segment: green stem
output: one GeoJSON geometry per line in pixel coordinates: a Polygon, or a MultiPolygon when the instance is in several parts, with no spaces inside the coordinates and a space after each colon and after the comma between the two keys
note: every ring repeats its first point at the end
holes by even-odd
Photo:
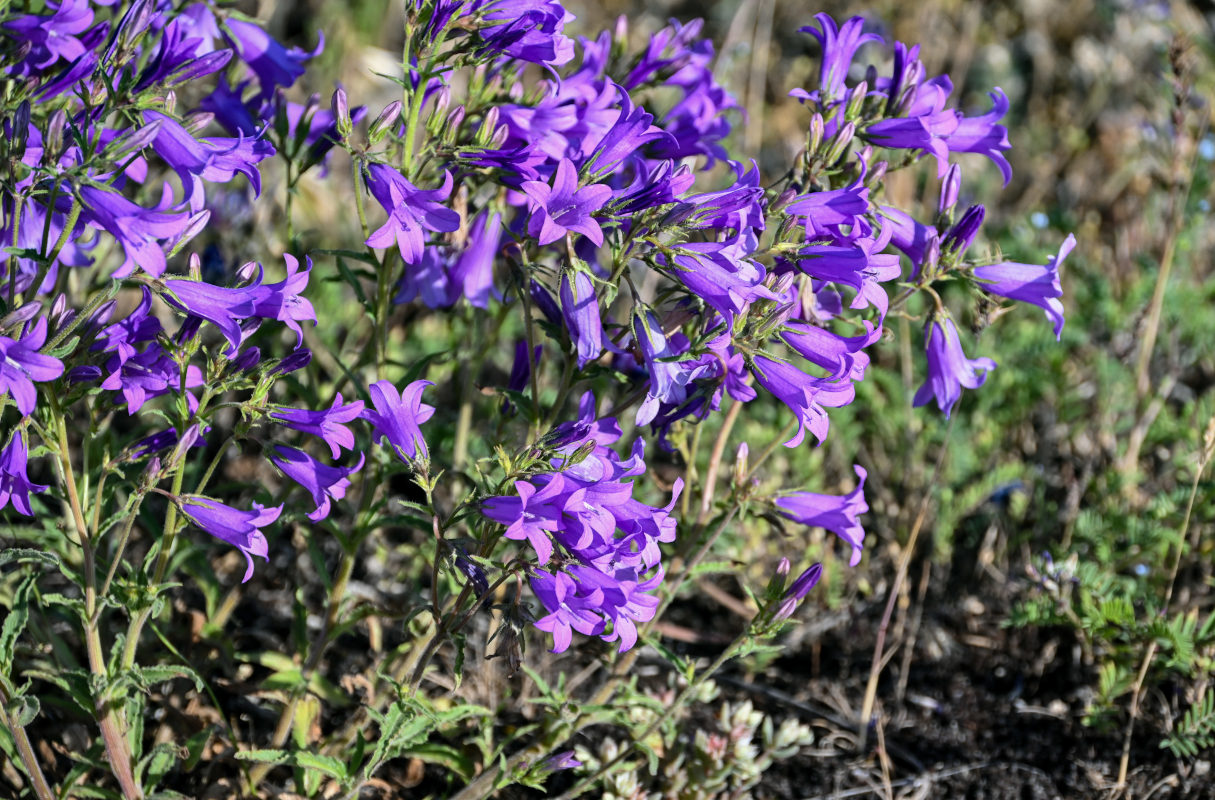
{"type": "Polygon", "coordinates": [[[7,710],[12,698],[13,692],[6,679],[0,679],[0,721],[11,734],[22,763],[31,782],[34,793],[38,800],[55,800],[55,795],[43,773],[32,745],[25,730],[7,710]]]}
{"type": "Polygon", "coordinates": [[[103,598],[107,596],[112,582],[122,558],[127,543],[144,496],[141,491],[136,497],[130,510],[105,579],[100,590],[99,595],[103,598]]]}
{"type": "MultiPolygon", "coordinates": [[[[58,443],[57,463],[71,512],[71,517],[82,546],[85,605],[85,639],[90,672],[107,683],[109,676],[97,623],[99,615],[97,599],[95,555],[79,497],[71,461],[65,417],[54,394],[46,392],[56,424],[58,443]]],[[[140,800],[143,795],[134,778],[127,742],[115,708],[109,701],[107,689],[95,699],[95,709],[101,731],[108,762],[126,800],[140,800]]]]}
{"type": "MultiPolygon", "coordinates": [[[[175,500],[169,503],[166,514],[162,540],[150,588],[154,589],[161,584],[166,574],[176,537],[178,518],[178,509],[175,500]]],[[[123,669],[130,669],[134,664],[136,657],[139,637],[151,613],[152,603],[139,610],[131,620],[124,645],[122,660],[123,669]]],[[[173,498],[180,496],[184,475],[184,457],[174,468],[171,492],[173,498]]]]}

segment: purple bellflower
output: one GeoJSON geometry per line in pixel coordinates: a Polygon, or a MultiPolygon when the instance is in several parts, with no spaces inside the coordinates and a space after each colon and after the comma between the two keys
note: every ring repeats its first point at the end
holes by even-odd
{"type": "MultiPolygon", "coordinates": [[[[882,36],[862,33],[865,20],[859,16],[853,17],[838,27],[833,18],[824,12],[815,16],[822,30],[809,26],[802,27],[798,31],[814,36],[821,44],[820,90],[823,101],[829,101],[837,96],[844,87],[849,70],[858,49],[867,42],[883,42],[882,36]]],[[[803,94],[794,96],[817,100],[820,94],[808,95],[803,94]]]]}
{"type": "Polygon", "coordinates": [[[439,203],[450,195],[453,185],[452,175],[445,172],[443,185],[433,190],[422,190],[412,184],[396,170],[384,164],[371,163],[366,166],[366,187],[389,215],[388,220],[366,240],[366,244],[374,248],[387,248],[395,242],[405,263],[416,264],[421,259],[424,243],[423,229],[438,232],[455,232],[460,226],[460,215],[439,203]]]}
{"type": "Polygon", "coordinates": [[[375,439],[387,439],[389,445],[403,462],[408,463],[417,458],[428,459],[428,449],[419,427],[430,419],[435,408],[420,401],[424,389],[435,384],[426,380],[418,380],[411,383],[400,393],[389,380],[381,380],[369,386],[369,393],[375,410],[366,409],[359,415],[373,426],[375,439]]]}
{"type": "Polygon", "coordinates": [[[864,536],[864,531],[858,518],[869,509],[864,497],[864,484],[868,473],[857,464],[854,469],[859,479],[857,486],[852,492],[842,496],[829,495],[807,492],[794,492],[778,496],[774,501],[781,514],[790,520],[813,527],[821,527],[833,532],[851,547],[850,566],[856,566],[861,558],[864,536]]]}
{"type": "Polygon", "coordinates": [[[973,117],[964,117],[960,115],[955,129],[945,137],[946,146],[953,153],[963,152],[984,155],[994,163],[1002,174],[1006,186],[1012,178],[1011,167],[1002,152],[1011,149],[1006,127],[996,123],[1009,111],[1009,102],[1002,89],[996,88],[989,94],[993,102],[993,109],[984,115],[973,117]]]}
{"type": "Polygon", "coordinates": [[[296,47],[288,49],[270,36],[258,25],[228,17],[225,24],[232,38],[240,57],[257,77],[261,88],[261,97],[269,99],[277,87],[290,87],[305,71],[304,62],[319,55],[324,49],[324,36],[318,32],[318,43],[316,49],[310,53],[296,47]]]}
{"type": "Polygon", "coordinates": [[[1061,245],[1057,255],[1051,258],[1045,266],[1006,262],[975,267],[974,276],[985,282],[982,289],[994,294],[1040,306],[1053,324],[1056,340],[1060,338],[1064,323],[1064,309],[1061,301],[1062,291],[1058,271],[1060,265],[1075,246],[1075,237],[1070,233],[1061,245]]]}
{"type": "Polygon", "coordinates": [[[162,243],[182,236],[191,230],[199,215],[192,216],[187,213],[163,213],[146,209],[137,205],[118,193],[91,186],[83,186],[78,189],[82,205],[81,220],[112,235],[121,245],[126,256],[125,260],[112,275],[117,278],[130,276],[138,266],[153,277],[160,277],[167,267],[162,243]]]}
{"type": "Polygon", "coordinates": [[[272,418],[295,430],[319,437],[330,447],[333,459],[338,459],[342,449],[354,450],[355,442],[354,435],[345,425],[360,416],[364,408],[363,401],[357,400],[344,405],[342,395],[338,393],[329,409],[318,411],[278,406],[269,413],[272,418]]]}
{"type": "Polygon", "coordinates": [[[603,245],[603,233],[598,223],[591,215],[610,199],[612,191],[607,185],[595,184],[578,189],[578,171],[569,159],[562,158],[555,170],[552,187],[541,181],[523,181],[521,188],[528,195],[531,214],[528,223],[528,232],[541,246],[554,242],[571,232],[582,233],[597,246],[603,245]]]}
{"type": "Polygon", "coordinates": [[[358,462],[350,468],[326,466],[305,452],[292,447],[277,445],[269,458],[285,475],[310,492],[317,508],[306,516],[315,523],[328,517],[332,500],[341,500],[350,484],[349,476],[363,467],[364,457],[360,452],[358,462]]]}
{"type": "Polygon", "coordinates": [[[255,195],[260,194],[260,174],[256,166],[261,161],[274,154],[274,149],[267,140],[258,138],[218,139],[195,139],[178,121],[158,112],[149,110],[144,112],[144,118],[149,123],[159,122],[160,126],[152,145],[157,153],[180,177],[191,212],[201,211],[206,203],[203,182],[224,183],[231,181],[237,173],[247,176],[255,195]]]}
{"type": "Polygon", "coordinates": [[[38,352],[45,342],[47,334],[47,320],[42,316],[16,340],[0,335],[0,395],[10,394],[22,416],[28,416],[35,410],[37,398],[34,383],[55,380],[63,374],[64,366],[59,359],[38,352]]]}
{"type": "Polygon", "coordinates": [[[0,454],[0,511],[10,504],[16,511],[26,516],[34,516],[29,501],[29,494],[45,492],[47,486],[30,483],[27,474],[28,451],[23,430],[17,430],[13,434],[8,444],[0,454]]]}
{"type": "Polygon", "coordinates": [[[604,620],[597,611],[603,600],[602,591],[579,596],[578,586],[570,575],[564,572],[551,573],[533,569],[530,579],[531,588],[549,613],[535,622],[535,628],[553,635],[553,653],[562,653],[571,645],[573,629],[586,636],[601,634],[606,625],[604,620]]]}
{"type": "Polygon", "coordinates": [[[915,395],[913,405],[919,407],[935,397],[939,408],[947,418],[960,396],[962,387],[976,389],[984,383],[988,372],[998,366],[992,359],[984,357],[969,360],[963,351],[955,325],[948,316],[934,317],[927,326],[925,334],[928,370],[928,377],[915,395]]]}
{"type": "Polygon", "coordinates": [[[254,571],[253,556],[268,558],[268,541],[260,529],[276,521],[281,514],[282,506],[266,508],[255,502],[251,511],[243,511],[230,507],[210,498],[197,495],[181,495],[178,502],[181,511],[196,525],[205,532],[238,548],[246,558],[247,568],[241,582],[248,582],[254,571]]]}
{"type": "Polygon", "coordinates": [[[562,313],[577,353],[577,365],[580,370],[598,358],[603,351],[603,330],[600,317],[598,301],[591,278],[585,271],[576,271],[572,283],[568,272],[562,275],[560,293],[562,313]]]}

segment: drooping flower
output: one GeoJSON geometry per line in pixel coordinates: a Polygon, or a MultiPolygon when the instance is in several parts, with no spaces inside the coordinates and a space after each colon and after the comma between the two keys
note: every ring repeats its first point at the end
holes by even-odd
{"type": "Polygon", "coordinates": [[[243,333],[239,321],[255,316],[258,303],[264,300],[265,288],[258,285],[239,287],[220,287],[204,282],[182,278],[164,280],[164,285],[171,295],[165,297],[169,303],[190,315],[210,322],[218,328],[231,345],[233,354],[242,341],[243,333]]]}
{"type": "Polygon", "coordinates": [[[324,465],[310,455],[296,448],[277,445],[269,458],[285,475],[310,492],[317,508],[306,516],[314,522],[319,522],[330,514],[331,501],[342,499],[350,483],[349,476],[363,467],[364,457],[360,452],[358,461],[354,466],[347,468],[324,465]]]}
{"type": "Polygon", "coordinates": [[[318,45],[311,53],[296,47],[286,48],[256,24],[230,17],[225,20],[225,24],[240,57],[257,77],[261,88],[261,97],[269,99],[277,87],[290,87],[305,71],[304,62],[319,55],[324,49],[324,36],[318,32],[318,45]]]}
{"type": "Polygon", "coordinates": [[[166,267],[164,243],[183,236],[195,226],[205,211],[193,216],[187,213],[165,213],[149,210],[135,204],[117,192],[104,190],[93,186],[83,186],[78,189],[82,205],[81,220],[112,235],[123,248],[126,258],[112,276],[117,278],[130,276],[138,266],[153,277],[161,277],[166,267]]]}
{"type": "Polygon", "coordinates": [[[473,0],[466,13],[470,15],[481,14],[481,26],[478,32],[485,50],[528,62],[556,67],[568,63],[574,57],[574,42],[563,33],[565,24],[576,18],[556,0],[473,0]]]}
{"type": "Polygon", "coordinates": [[[985,382],[988,372],[998,366],[992,359],[984,357],[969,360],[963,351],[955,325],[948,316],[934,317],[925,329],[928,372],[928,377],[915,395],[913,405],[919,407],[935,397],[939,408],[947,418],[960,396],[962,387],[976,389],[985,382]]]}
{"type": "Polygon", "coordinates": [[[0,511],[10,503],[17,512],[27,516],[34,516],[29,501],[29,494],[45,492],[47,486],[30,482],[27,475],[28,450],[23,429],[18,429],[13,434],[8,444],[0,454],[0,511]]]}
{"type": "Polygon", "coordinates": [[[345,424],[361,416],[364,406],[363,402],[359,399],[344,405],[341,393],[337,393],[330,408],[318,411],[280,406],[275,407],[270,413],[270,417],[297,431],[311,434],[320,438],[330,447],[333,459],[338,458],[342,449],[353,450],[355,442],[354,435],[345,424]]]}
{"type": "Polygon", "coordinates": [[[189,204],[191,212],[200,212],[203,208],[206,200],[203,182],[224,183],[231,181],[237,173],[245,175],[257,196],[260,192],[260,174],[256,165],[266,158],[274,155],[274,148],[264,139],[254,137],[233,139],[215,138],[197,139],[172,117],[147,109],[143,118],[149,123],[160,123],[153,144],[154,150],[178,175],[182,183],[185,196],[182,201],[189,204]]]}
{"type": "Polygon", "coordinates": [[[366,409],[359,415],[373,426],[375,439],[387,439],[389,445],[400,459],[407,463],[416,458],[428,458],[428,448],[419,428],[434,414],[434,407],[421,402],[422,391],[428,386],[434,385],[431,381],[419,380],[412,382],[400,393],[389,380],[381,380],[369,386],[369,393],[375,410],[366,409]]]}
{"type": "Polygon", "coordinates": [[[531,215],[528,222],[528,233],[544,246],[562,238],[570,232],[582,233],[597,246],[603,245],[603,234],[599,224],[592,215],[610,199],[612,192],[608,185],[596,184],[578,188],[578,171],[569,159],[562,158],[555,171],[552,186],[542,181],[523,181],[521,188],[528,195],[531,215]]]}
{"type": "MultiPolygon", "coordinates": [[[[302,345],[303,333],[298,323],[302,321],[316,322],[315,312],[310,301],[305,298],[301,294],[307,287],[312,266],[312,259],[306,255],[307,268],[299,272],[299,261],[291,254],[284,254],[287,272],[284,280],[277,283],[261,285],[261,291],[255,300],[252,316],[268,319],[276,319],[297,334],[296,349],[302,345]]],[[[261,284],[259,266],[259,275],[254,284],[261,284]]]]}
{"type": "Polygon", "coordinates": [[[58,359],[38,352],[45,342],[47,334],[47,320],[42,316],[16,340],[0,335],[0,396],[6,393],[10,395],[21,414],[26,417],[35,410],[37,398],[34,383],[54,380],[64,373],[64,364],[58,359]]]}
{"type": "Polygon", "coordinates": [[[1002,89],[996,88],[988,94],[993,100],[993,109],[982,116],[966,117],[960,115],[955,129],[945,136],[945,143],[951,153],[963,152],[984,155],[994,163],[1002,174],[1006,186],[1011,179],[1012,175],[1011,167],[1002,152],[1011,149],[1007,129],[996,123],[1009,111],[1009,102],[1002,89]]]}
{"type": "Polygon", "coordinates": [[[178,505],[185,516],[202,530],[240,549],[247,561],[247,568],[241,583],[250,580],[254,569],[253,556],[268,558],[268,541],[260,529],[276,521],[282,512],[282,505],[266,508],[255,502],[250,512],[236,509],[210,498],[197,495],[181,495],[178,499],[178,505]]]}
{"type": "Polygon", "coordinates": [[[774,502],[781,514],[790,520],[813,527],[821,527],[833,532],[851,547],[850,566],[855,566],[860,561],[865,533],[858,517],[869,510],[864,497],[864,484],[868,473],[857,464],[854,469],[859,479],[857,486],[852,492],[842,496],[805,492],[794,492],[778,496],[774,502]]]}
{"type": "Polygon", "coordinates": [[[577,365],[580,370],[599,357],[603,349],[603,330],[600,318],[598,299],[594,291],[594,285],[589,275],[583,271],[577,271],[572,282],[568,273],[562,275],[560,294],[563,318],[577,352],[577,365]]]}
{"type": "Polygon", "coordinates": [[[1008,262],[1004,262],[976,267],[973,274],[984,282],[983,289],[994,294],[1040,306],[1044,311],[1046,316],[1053,324],[1056,340],[1060,338],[1064,323],[1064,309],[1061,301],[1062,291],[1058,271],[1060,265],[1076,245],[1074,234],[1069,234],[1060,247],[1057,255],[1051,258],[1045,266],[1008,262]]]}
{"type": "Polygon", "coordinates": [[[447,198],[454,186],[451,173],[445,172],[443,185],[433,190],[422,190],[415,186],[396,170],[384,164],[371,163],[366,166],[366,187],[389,215],[389,219],[366,240],[366,244],[374,248],[387,248],[395,242],[404,261],[409,264],[416,264],[421,257],[424,245],[423,229],[438,232],[454,232],[460,225],[460,215],[438,202],[447,198]]]}
{"type": "Polygon", "coordinates": [[[753,374],[760,385],[794,412],[798,421],[798,429],[790,439],[784,443],[786,447],[796,447],[803,441],[807,428],[821,443],[826,437],[829,426],[827,413],[823,406],[840,407],[851,402],[856,393],[851,381],[846,378],[834,381],[826,381],[812,377],[788,363],[758,355],[754,360],[753,374]]]}

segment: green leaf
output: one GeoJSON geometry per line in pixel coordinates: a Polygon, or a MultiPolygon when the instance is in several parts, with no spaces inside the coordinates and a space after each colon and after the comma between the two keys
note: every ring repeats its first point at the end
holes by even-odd
{"type": "Polygon", "coordinates": [[[31,724],[40,712],[40,704],[36,696],[30,695],[23,695],[14,699],[9,711],[18,727],[25,727],[31,724]]]}
{"type": "Polygon", "coordinates": [[[7,675],[10,671],[17,639],[24,630],[29,616],[29,597],[40,573],[31,571],[27,573],[18,585],[13,597],[13,602],[0,630],[0,669],[7,675]]]}
{"type": "Polygon", "coordinates": [[[336,758],[303,751],[290,751],[266,749],[237,752],[236,757],[239,760],[297,767],[320,772],[340,780],[345,780],[348,776],[344,763],[336,758]]]}
{"type": "Polygon", "coordinates": [[[38,563],[57,568],[61,565],[59,557],[53,553],[27,548],[6,548],[0,552],[0,566],[12,563],[38,563]]]}
{"type": "Polygon", "coordinates": [[[476,766],[473,760],[465,755],[457,748],[449,744],[427,742],[409,749],[405,754],[419,759],[425,762],[445,767],[458,775],[465,781],[471,780],[476,770],[476,766]]]}
{"type": "Polygon", "coordinates": [[[156,665],[147,667],[137,668],[140,681],[144,687],[149,687],[155,684],[179,678],[188,678],[193,682],[197,691],[202,692],[204,688],[204,683],[201,677],[192,668],[182,665],[156,665]]]}

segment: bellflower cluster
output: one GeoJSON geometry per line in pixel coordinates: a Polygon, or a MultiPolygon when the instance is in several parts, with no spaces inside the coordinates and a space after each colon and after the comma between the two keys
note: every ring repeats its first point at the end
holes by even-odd
{"type": "MultiPolygon", "coordinates": [[[[361,542],[372,532],[421,525],[437,553],[429,579],[435,617],[509,578],[529,585],[542,614],[515,601],[504,614],[515,642],[529,619],[563,653],[579,633],[632,649],[658,610],[675,540],[682,480],[658,481],[646,440],[670,452],[687,446],[687,430],[727,408],[777,407],[787,448],[829,437],[833,410],[854,403],[889,315],[914,309],[913,296],[933,300],[925,335],[928,378],[914,399],[951,413],[965,388],[978,389],[995,362],[968,358],[935,282],[959,279],[978,297],[1017,300],[1043,308],[1058,338],[1064,325],[1058,269],[1076,242],[1069,236],[1046,266],[970,259],[986,211],[977,204],[957,214],[961,154],[983,154],[1009,182],[1007,98],[995,88],[990,110],[971,115],[950,107],[950,79],[927,76],[916,47],[895,43],[890,71],[864,70],[858,56],[884,42],[857,17],[840,24],[822,13],[804,31],[822,53],[815,89],[793,91],[805,105],[806,146],[794,169],[776,178],[725,149],[742,107],[713,74],[715,52],[698,22],[668,24],[629,57],[627,21],[591,39],[566,35],[574,18],[558,0],[410,0],[398,99],[379,111],[352,104],[344,89],[304,99],[296,85],[325,42],[290,48],[250,19],[211,2],[61,0],[4,16],[9,86],[0,149],[11,175],[0,192],[0,443],[0,508],[33,515],[32,494],[66,495],[28,480],[28,453],[49,452],[70,468],[62,437],[30,441],[73,417],[105,428],[73,432],[108,486],[98,487],[94,521],[148,513],[145,497],[170,498],[153,577],[160,581],[186,522],[243,553],[245,582],[283,541],[275,526],[342,533],[343,591],[361,542]],[[351,179],[360,232],[339,242],[305,255],[292,204],[307,172],[321,180],[351,179]],[[934,158],[942,198],[931,220],[882,203],[884,177],[926,154],[934,158]],[[258,210],[284,191],[282,248],[246,252],[224,228],[258,210]],[[232,446],[255,452],[258,480],[237,500],[228,469],[232,446]],[[467,341],[432,346],[435,320],[459,320],[467,341]],[[358,312],[337,322],[317,318],[334,300],[315,291],[327,286],[358,312]],[[394,497],[404,475],[423,496],[394,497]],[[442,596],[450,580],[464,585],[449,605],[442,596]],[[331,154],[354,168],[324,173],[331,154]]],[[[842,497],[790,489],[757,503],[796,523],[830,530],[848,544],[852,566],[863,557],[864,468],[855,489],[842,497]]],[[[785,589],[786,562],[773,618],[787,618],[823,574],[816,564],[785,589]]],[[[706,521],[753,492],[739,479],[726,499],[698,486],[706,521]]]]}
{"type": "Polygon", "coordinates": [[[637,640],[636,624],[650,620],[659,601],[653,593],[663,577],[659,544],[675,541],[676,522],[671,513],[683,485],[677,480],[669,505],[657,509],[633,499],[634,479],[645,472],[644,443],[638,439],[629,458],[622,459],[610,448],[622,435],[616,417],[596,418],[594,395],[588,392],[581,398],[579,419],[560,425],[549,438],[560,446],[550,465],[554,470],[513,482],[514,494],[486,498],[481,513],[490,520],[506,526],[503,537],[529,543],[538,562],[529,574],[532,590],[548,613],[537,621],[535,626],[553,636],[553,652],[564,652],[571,642],[572,631],[618,642],[621,652],[632,648],[637,640]],[[582,459],[569,464],[575,452],[582,459]]]}

